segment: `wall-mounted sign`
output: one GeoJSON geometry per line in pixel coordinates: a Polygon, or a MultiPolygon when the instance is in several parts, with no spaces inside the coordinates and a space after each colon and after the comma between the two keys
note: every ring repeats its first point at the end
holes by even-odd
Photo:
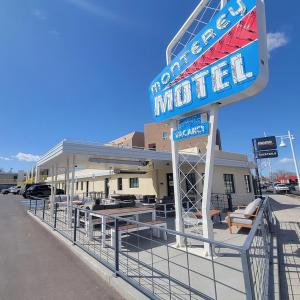
{"type": "Polygon", "coordinates": [[[183,115],[196,111],[205,111],[208,105],[218,102],[221,106],[235,102],[256,94],[264,88],[268,80],[268,58],[266,40],[266,34],[264,0],[230,0],[215,16],[194,38],[182,51],[152,82],[149,89],[155,121],[164,121],[170,119],[178,119],[183,115]]]}
{"type": "Polygon", "coordinates": [[[276,158],[278,157],[278,151],[276,150],[264,150],[266,151],[262,151],[256,152],[257,158],[258,159],[276,158]]]}
{"type": "Polygon", "coordinates": [[[268,137],[256,138],[255,141],[256,147],[256,151],[273,150],[277,149],[277,144],[276,137],[274,136],[270,136],[268,137]]]}
{"type": "Polygon", "coordinates": [[[178,130],[174,131],[173,135],[173,139],[176,140],[181,140],[189,138],[197,137],[210,134],[209,133],[209,123],[207,122],[202,122],[201,119],[201,114],[196,114],[196,115],[180,120],[179,123],[178,130]]]}

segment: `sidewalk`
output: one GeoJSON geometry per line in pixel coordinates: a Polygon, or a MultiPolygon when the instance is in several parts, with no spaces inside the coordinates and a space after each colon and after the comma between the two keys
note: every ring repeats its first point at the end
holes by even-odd
{"type": "Polygon", "coordinates": [[[96,299],[122,299],[119,295],[109,287],[91,270],[75,256],[72,252],[53,236],[48,233],[42,226],[38,226],[33,219],[28,217],[23,206],[18,203],[20,198],[18,196],[4,195],[0,195],[0,238],[0,300],[42,300],[63,299],[67,300],[96,299]]]}
{"type": "Polygon", "coordinates": [[[278,245],[280,252],[280,269],[281,279],[280,286],[282,299],[300,300],[300,198],[278,195],[272,195],[273,200],[272,206],[275,214],[278,219],[280,228],[279,230],[278,245]]]}

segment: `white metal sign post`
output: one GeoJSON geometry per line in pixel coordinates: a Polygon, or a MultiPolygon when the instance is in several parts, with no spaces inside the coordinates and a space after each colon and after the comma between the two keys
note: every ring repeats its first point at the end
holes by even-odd
{"type": "MultiPolygon", "coordinates": [[[[177,126],[178,121],[172,121],[171,128],[171,134],[170,139],[171,139],[172,161],[173,176],[174,190],[174,198],[176,214],[175,225],[176,231],[183,232],[182,208],[182,201],[180,191],[180,184],[179,163],[178,143],[174,138],[174,131],[177,130],[178,124],[177,126]]],[[[184,244],[183,237],[178,235],[176,237],[176,247],[182,247],[184,244]]]]}
{"type": "MultiPolygon", "coordinates": [[[[207,152],[206,156],[205,173],[204,183],[203,190],[202,207],[203,227],[203,236],[208,239],[213,240],[213,225],[211,220],[210,211],[211,198],[212,188],[214,175],[215,153],[216,141],[218,118],[218,104],[214,104],[210,111],[209,123],[210,121],[210,133],[208,137],[207,152]]],[[[204,256],[212,256],[210,245],[208,243],[204,243],[204,256]]]]}

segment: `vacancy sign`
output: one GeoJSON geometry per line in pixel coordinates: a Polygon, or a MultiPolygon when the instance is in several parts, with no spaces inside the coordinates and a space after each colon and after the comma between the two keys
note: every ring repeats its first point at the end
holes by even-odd
{"type": "Polygon", "coordinates": [[[172,119],[177,119],[185,115],[189,115],[194,112],[204,112],[208,106],[214,103],[218,103],[222,106],[256,95],[266,86],[268,79],[268,59],[266,39],[265,12],[263,0],[230,0],[214,17],[187,45],[182,51],[152,82],[149,89],[153,112],[156,121],[164,121],[172,119]]]}
{"type": "Polygon", "coordinates": [[[197,137],[207,135],[209,134],[209,123],[207,122],[201,122],[201,114],[196,114],[196,115],[180,120],[179,123],[178,130],[174,131],[173,136],[173,140],[181,140],[189,138],[197,137]]]}

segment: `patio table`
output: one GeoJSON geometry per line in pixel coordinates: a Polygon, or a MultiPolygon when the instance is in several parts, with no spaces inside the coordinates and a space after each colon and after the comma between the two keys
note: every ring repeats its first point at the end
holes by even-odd
{"type": "MultiPolygon", "coordinates": [[[[216,217],[217,216],[219,216],[221,222],[221,211],[217,209],[211,209],[210,211],[210,215],[212,219],[216,217]]],[[[195,212],[194,215],[198,218],[202,218],[203,216],[201,209],[200,211],[195,212]]]]}
{"type": "Polygon", "coordinates": [[[112,217],[133,216],[135,216],[136,221],[139,221],[139,216],[144,214],[148,214],[151,213],[152,215],[152,221],[156,221],[156,212],[154,208],[148,207],[132,207],[130,208],[121,208],[102,210],[91,211],[89,215],[88,226],[88,235],[89,239],[91,239],[93,234],[93,230],[92,217],[99,217],[99,213],[100,214],[101,222],[102,246],[106,245],[105,244],[106,228],[106,224],[107,218],[112,217]]]}

